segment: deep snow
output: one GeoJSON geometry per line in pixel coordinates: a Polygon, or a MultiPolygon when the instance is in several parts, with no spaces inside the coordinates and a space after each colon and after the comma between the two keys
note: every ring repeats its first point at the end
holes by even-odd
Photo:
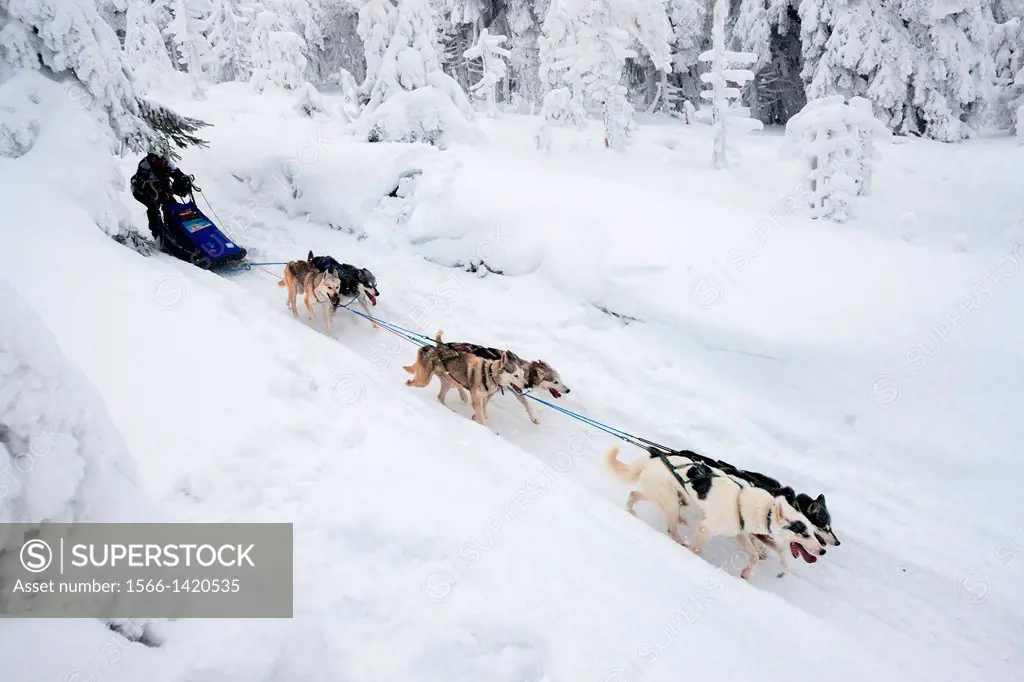
{"type": "MultiPolygon", "coordinates": [[[[442,152],[421,145],[359,145],[346,138],[340,117],[298,118],[292,98],[228,83],[211,89],[205,101],[166,101],[213,124],[210,150],[186,152],[182,161],[214,206],[215,218],[259,261],[286,261],[312,250],[372,269],[380,282],[380,317],[428,334],[503,346],[553,363],[573,390],[561,404],[627,431],[765,472],[809,493],[825,492],[842,545],[814,565],[797,564],[780,580],[771,560],[744,584],[734,542],[715,539],[705,561],[671,543],[649,507],[635,520],[622,509],[627,491],[600,467],[611,437],[542,407],[535,427],[512,397],[494,398],[489,430],[474,424],[453,392],[448,411],[435,401],[436,383],[421,391],[403,386],[415,347],[342,311],[329,340],[318,326],[290,317],[273,267],[219,277],[162,256],[144,258],[105,237],[63,192],[68,179],[41,175],[60,146],[88,171],[87,148],[74,141],[75,112],[52,108],[33,157],[0,163],[2,198],[20,224],[0,232],[0,273],[49,327],[65,356],[89,377],[135,460],[141,489],[180,519],[290,521],[296,523],[296,619],[289,621],[185,621],[159,624],[163,647],[129,646],[96,622],[0,623],[1,659],[17,680],[382,680],[567,680],[770,679],[1011,680],[1021,676],[1023,528],[1018,500],[1022,326],[1020,178],[1024,163],[1012,139],[982,139],[955,146],[912,140],[883,145],[873,190],[846,225],[811,221],[787,202],[800,182],[798,163],[780,157],[781,134],[771,130],[742,140],[743,165],[728,174],[712,170],[708,129],[646,122],[628,153],[612,154],[590,133],[576,149],[543,156],[531,146],[537,119],[513,116],[479,121],[488,141],[442,152]],[[480,260],[505,276],[450,267],[480,260]]],[[[145,214],[125,190],[124,199],[143,231],[145,214]]]]}

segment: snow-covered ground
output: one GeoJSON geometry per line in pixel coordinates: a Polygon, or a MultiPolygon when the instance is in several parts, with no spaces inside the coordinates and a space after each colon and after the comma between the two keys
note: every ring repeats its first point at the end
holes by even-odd
{"type": "MultiPolygon", "coordinates": [[[[800,182],[798,162],[780,157],[781,133],[770,130],[742,140],[743,166],[715,172],[707,129],[646,120],[626,154],[607,151],[596,131],[548,157],[532,147],[536,118],[481,119],[485,144],[442,151],[422,146],[353,143],[336,117],[299,118],[292,99],[226,83],[200,101],[166,99],[175,109],[211,122],[209,150],[186,151],[180,165],[195,176],[218,221],[260,262],[301,258],[310,250],[372,269],[380,283],[379,317],[426,334],[505,347],[552,364],[572,389],[564,406],[635,434],[767,473],[806,493],[825,493],[841,545],[814,565],[797,564],[781,579],[774,559],[760,565],[750,583],[738,579],[742,559],[733,540],[716,539],[703,559],[673,544],[649,506],[635,520],[622,509],[627,491],[603,470],[601,456],[615,440],[540,405],[537,427],[509,395],[494,398],[488,428],[477,425],[453,392],[448,410],[435,401],[436,390],[403,385],[416,347],[341,311],[332,334],[287,312],[276,265],[220,277],[161,255],[145,258],[109,240],[66,195],[72,176],[89,188],[89,163],[43,178],[44,162],[0,160],[0,197],[17,222],[0,231],[0,275],[49,328],[65,358],[86,376],[131,453],[140,490],[170,517],[196,521],[292,521],[295,525],[295,618],[287,621],[188,621],[157,623],[163,646],[130,645],[94,621],[0,622],[0,667],[20,682],[154,680],[191,682],[445,680],[532,682],[676,680],[1020,680],[1024,647],[1024,519],[1019,495],[1022,388],[1024,216],[1021,149],[1007,138],[979,139],[955,146],[912,139],[885,143],[871,194],[846,225],[811,221],[791,204],[800,182]],[[452,266],[482,260],[499,275],[452,266]]],[[[44,125],[37,160],[97,151],[100,140],[74,140],[68,125],[44,125]]],[[[144,232],[145,213],[125,189],[123,197],[144,232]]],[[[51,123],[73,123],[75,111],[54,111],[51,123]]],[[[125,178],[138,159],[123,160],[125,178]]]]}

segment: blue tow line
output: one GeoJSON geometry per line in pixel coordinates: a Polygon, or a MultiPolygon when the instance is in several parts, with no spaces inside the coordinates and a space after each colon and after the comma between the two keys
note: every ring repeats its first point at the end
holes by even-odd
{"type": "MultiPolygon", "coordinates": [[[[570,417],[601,430],[608,434],[642,448],[646,449],[637,437],[631,434],[557,405],[535,396],[526,391],[521,392],[513,388],[513,392],[526,398],[542,404],[570,417]]],[[[338,306],[367,319],[375,322],[414,343],[426,345],[423,340],[432,344],[437,344],[435,340],[426,336],[352,309],[348,307],[358,298],[354,296],[349,302],[338,306]]]]}
{"type": "MultiPolygon", "coordinates": [[[[520,392],[514,388],[512,392],[551,408],[563,414],[600,430],[612,436],[646,450],[646,446],[642,444],[642,440],[631,434],[557,405],[532,395],[527,391],[520,392]]],[[[344,304],[335,305],[335,309],[340,308],[371,321],[400,336],[411,342],[421,345],[437,345],[436,340],[419,333],[353,309],[348,307],[357,300],[358,296],[353,296],[351,300],[344,304]]],[[[253,266],[284,265],[287,263],[268,262],[266,263],[249,263],[253,266]]]]}

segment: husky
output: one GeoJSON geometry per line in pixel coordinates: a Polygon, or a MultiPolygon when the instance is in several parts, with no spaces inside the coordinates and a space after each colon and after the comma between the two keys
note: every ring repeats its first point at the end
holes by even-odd
{"type": "MultiPolygon", "coordinates": [[[[310,314],[309,320],[317,319],[312,304],[314,302],[326,306],[330,305],[332,297],[336,297],[340,288],[340,279],[329,272],[316,271],[307,261],[297,260],[286,264],[283,278],[278,282],[278,287],[288,287],[288,308],[298,317],[296,298],[299,293],[304,293],[304,302],[310,314]]],[[[325,332],[330,335],[330,316],[325,309],[324,314],[325,332]]]]}
{"type": "Polygon", "coordinates": [[[407,386],[426,387],[435,375],[440,379],[441,385],[437,400],[446,405],[446,395],[451,388],[458,387],[461,399],[467,401],[467,391],[472,402],[474,421],[486,426],[486,405],[489,397],[502,388],[515,388],[519,393],[527,381],[522,365],[511,362],[506,351],[499,351],[497,358],[485,358],[453,347],[442,340],[443,330],[439,330],[435,337],[436,346],[424,346],[419,349],[414,363],[402,368],[414,376],[406,381],[407,386]]]}
{"type": "MultiPolygon", "coordinates": [[[[523,390],[537,389],[546,390],[556,399],[572,391],[565,385],[560,376],[547,362],[540,360],[526,361],[510,350],[501,350],[469,343],[456,342],[446,344],[451,348],[463,352],[469,353],[488,360],[498,360],[504,351],[509,361],[521,368],[526,379],[523,385],[523,390]]],[[[539,418],[532,410],[529,402],[520,391],[514,391],[516,398],[525,409],[530,420],[535,424],[540,424],[539,418]]],[[[459,387],[460,397],[466,401],[463,389],[459,387]]],[[[494,396],[490,393],[485,399],[485,404],[494,396]]]]}
{"type": "MultiPolygon", "coordinates": [[[[668,523],[668,534],[683,546],[687,546],[678,533],[677,525],[682,501],[697,508],[701,515],[696,536],[690,549],[699,556],[712,536],[731,536],[736,538],[748,557],[748,564],[741,572],[742,579],[749,579],[756,564],[762,557],[752,542],[751,536],[762,536],[771,541],[775,547],[788,544],[794,558],[801,557],[810,564],[816,562],[818,556],[825,555],[825,548],[812,531],[810,521],[787,500],[785,494],[775,494],[755,486],[744,486],[722,471],[703,463],[680,458],[674,472],[655,458],[641,458],[628,465],[618,460],[619,446],[613,446],[605,455],[605,463],[615,477],[627,484],[639,484],[639,490],[631,491],[626,508],[635,515],[634,506],[637,501],[646,500],[657,505],[668,523]]],[[[779,552],[783,567],[788,566],[783,552],[779,552]]]]}
{"type": "MultiPolygon", "coordinates": [[[[688,450],[671,451],[673,456],[686,458],[719,469],[727,474],[752,486],[764,489],[774,494],[786,494],[787,502],[806,516],[814,528],[815,535],[822,544],[840,547],[841,543],[831,527],[831,516],[823,493],[814,498],[804,493],[797,494],[790,487],[782,485],[778,480],[758,472],[739,469],[725,462],[713,459],[688,450]]],[[[653,457],[657,456],[658,451],[653,448],[647,448],[653,457]]]]}
{"type": "MultiPolygon", "coordinates": [[[[365,268],[360,268],[346,263],[342,264],[330,256],[315,256],[310,249],[307,258],[307,263],[320,272],[330,272],[338,277],[340,281],[340,288],[337,294],[331,298],[332,307],[331,312],[332,317],[340,305],[342,297],[355,297],[367,315],[372,316],[369,304],[375,306],[380,295],[377,285],[377,280],[371,271],[365,268]]],[[[371,320],[372,326],[379,329],[379,326],[375,321],[371,320]]]]}

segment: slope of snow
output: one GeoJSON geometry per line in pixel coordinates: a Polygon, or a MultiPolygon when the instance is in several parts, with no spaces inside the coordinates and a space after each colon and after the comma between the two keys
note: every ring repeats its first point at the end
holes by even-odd
{"type": "MultiPolygon", "coordinates": [[[[5,523],[33,524],[44,522],[113,522],[146,517],[151,512],[147,498],[137,489],[135,464],[115,426],[106,415],[102,399],[74,367],[69,366],[46,326],[5,280],[0,280],[0,316],[5,321],[0,330],[0,477],[0,520],[5,523]]],[[[0,535],[0,547],[15,547],[20,539],[0,535]]]]}
{"type": "MultiPolygon", "coordinates": [[[[627,154],[611,154],[586,138],[577,152],[540,156],[529,143],[537,119],[510,117],[481,123],[489,143],[442,152],[420,145],[353,144],[339,118],[298,118],[292,99],[224,84],[200,102],[167,101],[213,124],[210,150],[186,152],[180,166],[195,174],[222,225],[260,261],[286,261],[312,250],[372,269],[380,282],[380,317],[427,334],[497,345],[550,361],[573,391],[560,402],[574,410],[669,445],[692,448],[774,476],[804,492],[826,494],[842,546],[779,579],[772,559],[746,584],[733,540],[716,539],[703,560],[670,542],[649,507],[633,520],[622,508],[627,493],[599,464],[612,438],[543,407],[536,427],[508,395],[493,399],[488,429],[474,424],[454,393],[446,410],[428,389],[404,387],[415,347],[340,311],[331,340],[316,323],[292,319],[272,267],[219,277],[163,256],[144,258],[106,238],[69,200],[36,204],[29,189],[40,178],[3,168],[2,198],[23,224],[0,235],[0,272],[48,325],[66,354],[97,388],[138,463],[144,488],[180,519],[295,522],[295,619],[288,621],[184,621],[161,624],[162,647],[110,646],[111,632],[86,621],[0,624],[0,652],[19,680],[216,680],[633,680],[706,679],[831,680],[1019,679],[1022,626],[1016,480],[1022,329],[1013,314],[1024,298],[1016,271],[940,335],[934,329],[1018,240],[1020,158],[1011,142],[988,139],[951,147],[917,141],[884,147],[873,195],[857,205],[858,218],[841,227],[778,210],[799,180],[799,168],[777,158],[781,139],[770,132],[744,140],[744,166],[728,174],[712,171],[706,130],[645,124],[627,154]],[[455,268],[481,260],[506,276],[455,268]],[[908,360],[917,343],[938,353],[908,360]],[[968,250],[957,252],[952,236],[968,234],[968,250]]],[[[124,193],[138,226],[145,213],[124,193]]]]}

